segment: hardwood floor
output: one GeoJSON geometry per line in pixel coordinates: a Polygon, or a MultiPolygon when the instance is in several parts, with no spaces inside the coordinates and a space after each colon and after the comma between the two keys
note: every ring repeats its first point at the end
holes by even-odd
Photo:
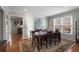
{"type": "Polygon", "coordinates": [[[19,52],[20,51],[19,46],[19,41],[23,40],[22,39],[22,36],[15,33],[13,34],[12,35],[11,45],[10,42],[7,46],[7,52],[19,52]]]}
{"type": "MultiPolygon", "coordinates": [[[[23,42],[21,35],[16,34],[12,34],[12,38],[11,45],[9,43],[7,46],[7,52],[20,52],[19,41],[21,41],[22,40],[23,42]]],[[[67,52],[79,52],[79,44],[76,44],[76,43],[68,49],[67,52]]]]}
{"type": "Polygon", "coordinates": [[[67,52],[79,52],[79,44],[75,43],[74,45],[67,50],[67,52]]]}
{"type": "Polygon", "coordinates": [[[0,52],[6,52],[7,44],[7,40],[2,40],[4,41],[0,41],[0,52]]]}

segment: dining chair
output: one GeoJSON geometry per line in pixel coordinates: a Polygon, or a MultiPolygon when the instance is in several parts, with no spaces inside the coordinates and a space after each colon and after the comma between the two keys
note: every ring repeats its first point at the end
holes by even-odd
{"type": "Polygon", "coordinates": [[[50,48],[52,45],[52,36],[53,32],[51,31],[47,31],[47,40],[49,45],[50,43],[50,48]]]}
{"type": "Polygon", "coordinates": [[[33,50],[37,47],[38,41],[37,43],[37,39],[35,35],[35,31],[30,32],[32,33],[32,44],[33,50]]]}

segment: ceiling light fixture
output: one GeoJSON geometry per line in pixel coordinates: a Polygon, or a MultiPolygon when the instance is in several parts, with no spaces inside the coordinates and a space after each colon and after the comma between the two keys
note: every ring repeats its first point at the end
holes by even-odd
{"type": "Polygon", "coordinates": [[[64,6],[66,8],[69,6],[64,6]]]}
{"type": "Polygon", "coordinates": [[[24,11],[27,11],[27,9],[24,9],[24,11]]]}

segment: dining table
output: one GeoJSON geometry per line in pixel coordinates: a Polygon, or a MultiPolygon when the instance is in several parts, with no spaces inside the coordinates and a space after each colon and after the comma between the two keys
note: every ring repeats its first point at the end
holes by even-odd
{"type": "MultiPolygon", "coordinates": [[[[32,46],[34,43],[33,41],[37,41],[35,43],[38,45],[36,45],[39,52],[42,47],[43,44],[47,49],[48,47],[48,38],[53,38],[51,37],[55,35],[54,34],[53,31],[38,31],[40,32],[36,31],[31,31],[32,33],[32,46]]],[[[51,45],[51,40],[50,43],[51,45]]]]}

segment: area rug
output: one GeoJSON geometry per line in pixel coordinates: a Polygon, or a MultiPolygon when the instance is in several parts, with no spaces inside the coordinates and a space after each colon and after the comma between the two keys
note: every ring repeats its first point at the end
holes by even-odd
{"type": "Polygon", "coordinates": [[[20,48],[20,52],[32,52],[33,51],[32,44],[32,40],[31,40],[25,39],[27,40],[20,41],[19,44],[20,48]]]}
{"type": "MultiPolygon", "coordinates": [[[[75,42],[73,41],[62,39],[60,43],[55,45],[56,44],[52,44],[52,47],[48,46],[48,48],[44,47],[41,49],[40,48],[40,52],[66,52],[67,49],[72,46],[75,42]]],[[[20,51],[23,52],[38,52],[37,48],[33,49],[31,40],[23,40],[25,41],[20,41],[20,51]]]]}
{"type": "Polygon", "coordinates": [[[75,42],[68,40],[62,40],[61,43],[57,44],[56,45],[52,44],[52,47],[51,47],[46,48],[48,49],[44,48],[39,51],[44,52],[66,52],[66,50],[72,46],[75,42]]]}

